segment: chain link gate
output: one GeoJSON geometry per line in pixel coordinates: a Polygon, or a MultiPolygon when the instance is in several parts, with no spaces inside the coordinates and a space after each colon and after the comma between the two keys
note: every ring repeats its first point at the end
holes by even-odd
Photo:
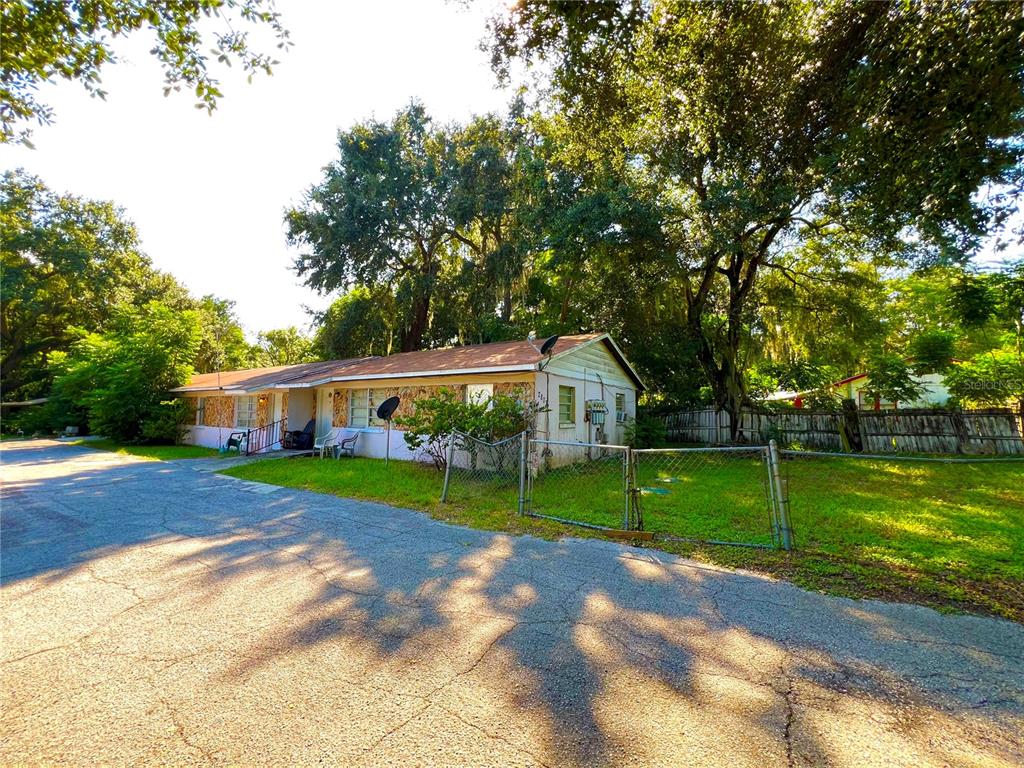
{"type": "Polygon", "coordinates": [[[630,497],[631,473],[630,448],[623,446],[536,439],[530,439],[526,467],[525,497],[522,506],[524,514],[588,528],[618,530],[630,528],[632,523],[630,497]]]}
{"type": "Polygon", "coordinates": [[[779,469],[779,452],[775,445],[670,449],[631,449],[625,446],[528,438],[525,432],[502,441],[488,442],[457,431],[449,439],[441,500],[501,506],[525,515],[598,530],[643,531],[659,539],[739,546],[792,549],[793,541],[789,518],[788,478],[779,469]]]}
{"type": "Polygon", "coordinates": [[[651,532],[663,539],[767,548],[774,547],[790,548],[788,515],[784,515],[784,487],[778,475],[773,446],[739,446],[731,447],[633,450],[633,494],[639,529],[651,532]]]}
{"type": "Polygon", "coordinates": [[[502,500],[509,510],[518,510],[523,494],[523,463],[526,440],[526,432],[498,441],[490,442],[456,431],[451,434],[446,451],[445,475],[442,488],[441,501],[476,502],[491,503],[502,500]]]}

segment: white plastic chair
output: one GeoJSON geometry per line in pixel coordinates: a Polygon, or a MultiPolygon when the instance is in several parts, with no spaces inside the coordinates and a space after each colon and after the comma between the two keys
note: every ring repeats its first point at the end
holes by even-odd
{"type": "Polygon", "coordinates": [[[338,441],[337,436],[338,430],[333,428],[323,435],[314,437],[313,452],[319,452],[319,458],[324,458],[325,451],[329,450],[333,451],[334,446],[336,446],[338,441]]]}

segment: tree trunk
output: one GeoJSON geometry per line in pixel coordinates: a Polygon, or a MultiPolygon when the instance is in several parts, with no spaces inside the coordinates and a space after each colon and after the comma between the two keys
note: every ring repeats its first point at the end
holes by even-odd
{"type": "Polygon", "coordinates": [[[428,326],[429,317],[430,293],[418,296],[414,299],[409,325],[402,330],[400,341],[400,352],[407,352],[421,350],[423,337],[428,326]]]}
{"type": "Polygon", "coordinates": [[[510,322],[513,305],[511,283],[505,282],[501,310],[501,318],[504,323],[510,322]]]}

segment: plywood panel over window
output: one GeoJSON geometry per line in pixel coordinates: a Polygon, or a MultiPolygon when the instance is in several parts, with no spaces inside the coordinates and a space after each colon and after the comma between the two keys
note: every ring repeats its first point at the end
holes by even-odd
{"type": "Polygon", "coordinates": [[[270,423],[272,399],[272,395],[268,394],[263,394],[258,396],[257,400],[256,421],[256,425],[260,427],[265,426],[270,423]]]}
{"type": "Polygon", "coordinates": [[[511,396],[525,403],[532,402],[535,397],[535,390],[533,382],[499,382],[494,385],[494,394],[511,396]]]}
{"type": "Polygon", "coordinates": [[[203,423],[206,426],[223,427],[230,427],[234,426],[234,402],[235,398],[228,396],[205,397],[204,418],[203,423]]]}
{"type": "Polygon", "coordinates": [[[348,411],[349,407],[349,390],[341,389],[333,391],[332,402],[332,426],[337,427],[345,427],[349,425],[348,411]]]}

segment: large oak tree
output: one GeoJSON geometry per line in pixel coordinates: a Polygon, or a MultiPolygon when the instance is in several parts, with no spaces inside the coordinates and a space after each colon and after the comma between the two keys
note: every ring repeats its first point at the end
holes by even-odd
{"type": "Polygon", "coordinates": [[[523,2],[492,21],[494,64],[503,76],[514,58],[543,63],[568,141],[565,155],[583,167],[609,167],[660,211],[664,241],[661,306],[677,313],[718,403],[736,419],[747,398],[742,353],[752,322],[751,308],[760,277],[767,269],[799,281],[802,272],[791,256],[809,239],[856,238],[865,253],[902,253],[910,242],[915,258],[962,258],[1015,207],[1015,195],[979,195],[985,189],[1019,188],[1024,147],[1024,28],[1020,3],[744,2],[703,3],[664,0],[623,3],[523,2]]]}

